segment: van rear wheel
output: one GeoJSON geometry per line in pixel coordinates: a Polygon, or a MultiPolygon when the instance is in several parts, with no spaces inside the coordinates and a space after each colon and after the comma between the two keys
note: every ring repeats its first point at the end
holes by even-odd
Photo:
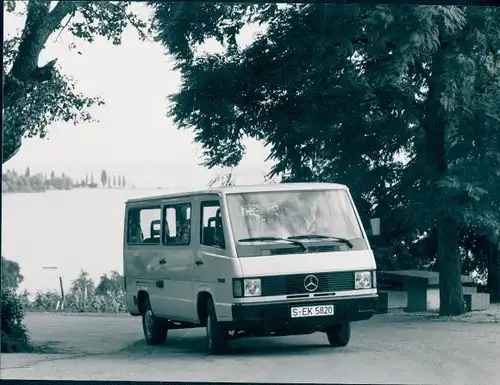
{"type": "Polygon", "coordinates": [[[151,305],[149,299],[147,299],[145,305],[144,311],[142,315],[142,322],[143,330],[146,342],[149,345],[160,345],[164,344],[167,337],[168,331],[168,324],[167,320],[155,316],[152,311],[151,305]]]}
{"type": "Polygon", "coordinates": [[[206,324],[207,344],[207,350],[209,354],[213,355],[217,355],[222,354],[227,352],[228,348],[228,332],[217,319],[214,304],[212,299],[209,299],[207,305],[207,320],[206,324]]]}
{"type": "Polygon", "coordinates": [[[329,342],[331,346],[336,347],[343,347],[347,346],[350,341],[351,331],[351,326],[350,322],[345,321],[340,324],[332,325],[326,330],[327,337],[329,342]]]}

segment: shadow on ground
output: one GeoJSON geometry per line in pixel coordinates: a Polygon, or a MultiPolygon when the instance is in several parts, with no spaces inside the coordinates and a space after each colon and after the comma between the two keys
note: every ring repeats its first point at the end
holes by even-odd
{"type": "MultiPolygon", "coordinates": [[[[292,354],[309,355],[323,355],[329,352],[333,353],[336,350],[341,350],[343,354],[348,354],[351,350],[349,347],[338,349],[331,347],[325,339],[325,344],[315,343],[311,343],[307,336],[300,336],[300,337],[292,337],[294,341],[287,341],[288,337],[273,337],[245,338],[230,341],[228,353],[232,358],[257,356],[259,357],[288,355],[292,354]],[[304,341],[296,341],[299,339],[304,341]]],[[[158,356],[166,356],[177,355],[188,356],[192,355],[201,356],[206,355],[206,337],[203,335],[191,336],[184,336],[167,339],[166,344],[159,346],[148,346],[143,339],[138,340],[131,345],[120,350],[119,353],[137,356],[153,355],[158,356]]]]}

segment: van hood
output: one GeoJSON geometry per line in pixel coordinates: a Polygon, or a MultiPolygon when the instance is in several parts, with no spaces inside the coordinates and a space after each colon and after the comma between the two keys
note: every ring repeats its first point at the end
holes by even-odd
{"type": "Polygon", "coordinates": [[[247,257],[238,258],[240,262],[243,277],[251,277],[300,274],[307,273],[315,273],[333,271],[372,270],[377,269],[372,250],[360,250],[358,251],[308,253],[280,255],[247,257]]]}

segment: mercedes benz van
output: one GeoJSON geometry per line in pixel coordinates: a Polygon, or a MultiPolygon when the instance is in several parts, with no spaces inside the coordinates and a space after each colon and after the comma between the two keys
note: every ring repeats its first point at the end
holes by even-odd
{"type": "Polygon", "coordinates": [[[169,330],[196,327],[206,327],[208,353],[215,354],[226,352],[231,339],[249,336],[280,336],[324,332],[330,345],[338,347],[346,346],[350,340],[351,322],[370,319],[377,307],[376,264],[366,233],[347,187],[343,185],[320,183],[299,183],[226,187],[130,200],[126,202],[123,253],[124,273],[127,307],[131,315],[141,316],[145,339],[150,345],[164,344],[169,330]]]}

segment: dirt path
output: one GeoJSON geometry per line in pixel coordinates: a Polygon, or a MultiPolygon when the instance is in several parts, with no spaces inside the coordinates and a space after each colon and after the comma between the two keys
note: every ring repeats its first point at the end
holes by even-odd
{"type": "Polygon", "coordinates": [[[326,337],[320,333],[299,337],[244,339],[232,342],[230,355],[218,357],[205,356],[203,349],[204,329],[171,331],[167,345],[159,347],[149,347],[143,341],[140,319],[127,316],[85,316],[33,313],[27,315],[26,323],[35,342],[49,345],[55,350],[55,354],[1,354],[1,378],[8,379],[135,380],[197,381],[306,382],[395,383],[443,383],[448,384],[497,383],[500,376],[500,324],[493,321],[478,324],[470,321],[438,321],[425,315],[418,316],[392,315],[376,316],[372,320],[354,324],[351,345],[342,349],[332,349],[327,344],[326,337]]]}

